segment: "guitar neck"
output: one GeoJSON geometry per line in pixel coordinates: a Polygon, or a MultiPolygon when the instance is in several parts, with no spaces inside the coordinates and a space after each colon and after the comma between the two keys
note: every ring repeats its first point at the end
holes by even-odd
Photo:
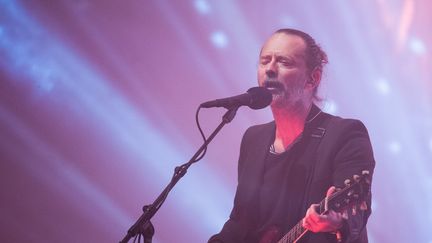
{"type": "Polygon", "coordinates": [[[306,229],[302,227],[302,220],[300,220],[285,236],[280,239],[277,243],[294,243],[302,237],[307,231],[306,229]]]}
{"type": "MultiPolygon", "coordinates": [[[[308,230],[303,227],[302,224],[303,219],[302,219],[293,227],[292,227],[290,231],[281,238],[277,243],[294,243],[298,241],[303,235],[307,233],[308,230]]],[[[325,200],[322,200],[319,204],[319,214],[321,214],[325,212],[324,208],[325,200]]]]}

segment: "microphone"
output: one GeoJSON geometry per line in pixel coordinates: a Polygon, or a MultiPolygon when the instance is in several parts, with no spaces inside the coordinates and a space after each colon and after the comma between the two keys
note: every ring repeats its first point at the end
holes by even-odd
{"type": "Polygon", "coordinates": [[[246,93],[239,95],[226,98],[218,99],[212,101],[204,102],[199,106],[203,108],[222,107],[229,109],[242,106],[247,106],[253,109],[260,109],[264,108],[269,105],[272,101],[272,96],[271,92],[267,89],[263,87],[251,87],[246,93]]]}

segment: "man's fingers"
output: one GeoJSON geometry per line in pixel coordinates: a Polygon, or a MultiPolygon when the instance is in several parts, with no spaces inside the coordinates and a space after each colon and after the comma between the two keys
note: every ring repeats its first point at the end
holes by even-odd
{"type": "Polygon", "coordinates": [[[321,222],[320,215],[317,214],[316,207],[320,206],[319,205],[319,204],[312,204],[307,211],[306,214],[305,218],[303,220],[303,224],[302,222],[303,227],[309,230],[313,230],[313,229],[317,223],[321,222]]]}
{"type": "Polygon", "coordinates": [[[335,186],[331,186],[328,190],[326,194],[327,197],[334,193],[336,191],[336,187],[335,186]]]}
{"type": "MultiPolygon", "coordinates": [[[[302,222],[302,226],[308,230],[315,232],[328,232],[333,231],[341,227],[343,219],[342,214],[338,213],[331,210],[327,214],[319,215],[317,209],[318,211],[319,204],[312,204],[307,211],[305,217],[302,222]]],[[[329,189],[329,192],[334,192],[334,187],[329,189]]]]}

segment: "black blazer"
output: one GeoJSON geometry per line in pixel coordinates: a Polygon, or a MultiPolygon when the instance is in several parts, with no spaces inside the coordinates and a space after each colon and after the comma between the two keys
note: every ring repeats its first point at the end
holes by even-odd
{"type": "MultiPolygon", "coordinates": [[[[275,221],[280,217],[283,223],[279,226],[283,232],[287,231],[296,223],[304,217],[307,209],[311,204],[320,202],[325,196],[327,189],[331,186],[343,187],[345,180],[351,178],[355,174],[359,174],[363,170],[370,170],[371,177],[375,164],[371,145],[367,130],[360,121],[351,119],[343,119],[323,112],[314,105],[308,117],[313,117],[320,113],[312,122],[305,124],[305,128],[297,149],[300,153],[294,167],[290,169],[290,183],[295,185],[295,190],[286,194],[289,198],[291,207],[287,209],[286,205],[276,205],[275,221]]],[[[257,223],[258,193],[270,144],[274,141],[275,122],[249,127],[242,138],[238,167],[238,184],[234,201],[234,206],[229,219],[224,225],[220,233],[211,237],[209,242],[239,243],[257,241],[256,236],[269,225],[262,225],[262,221],[257,223]]],[[[366,222],[371,212],[370,207],[370,198],[367,199],[368,207],[366,211],[358,212],[355,216],[350,214],[342,230],[345,242],[367,243],[366,222]]],[[[334,234],[326,233],[309,233],[302,242],[317,243],[336,242],[334,234]]]]}

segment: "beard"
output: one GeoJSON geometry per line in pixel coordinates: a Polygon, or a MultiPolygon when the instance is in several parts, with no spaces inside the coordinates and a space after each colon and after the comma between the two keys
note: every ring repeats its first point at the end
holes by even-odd
{"type": "Polygon", "coordinates": [[[279,81],[273,80],[266,80],[263,86],[269,90],[272,94],[273,98],[272,107],[279,108],[292,108],[297,107],[303,103],[304,97],[304,88],[302,83],[294,83],[290,85],[285,85],[279,81]]]}

